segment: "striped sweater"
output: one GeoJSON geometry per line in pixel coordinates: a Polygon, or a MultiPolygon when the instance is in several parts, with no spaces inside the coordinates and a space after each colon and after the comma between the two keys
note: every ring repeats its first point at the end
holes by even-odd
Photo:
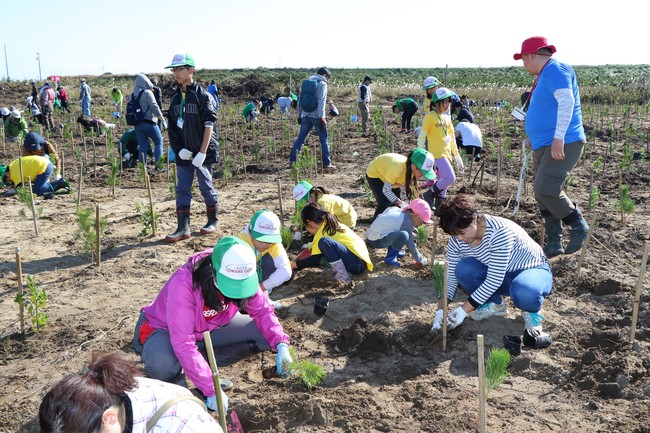
{"type": "Polygon", "coordinates": [[[456,237],[452,236],[448,244],[446,258],[448,265],[448,274],[447,295],[449,300],[453,300],[457,286],[457,281],[455,270],[458,263],[462,258],[474,257],[488,268],[486,279],[467,300],[476,308],[484,304],[500,287],[507,272],[533,268],[545,264],[546,258],[541,247],[518,225],[512,221],[507,219],[484,214],[486,229],[480,244],[474,248],[467,243],[458,241],[456,237]]]}

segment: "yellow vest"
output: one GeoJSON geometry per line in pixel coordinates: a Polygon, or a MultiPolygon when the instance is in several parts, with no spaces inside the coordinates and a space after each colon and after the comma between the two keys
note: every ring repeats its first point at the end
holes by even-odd
{"type": "Polygon", "coordinates": [[[353,206],[346,200],[338,196],[329,194],[323,194],[317,201],[318,204],[322,205],[325,210],[335,215],[339,221],[349,227],[356,227],[357,214],[353,206]]]}
{"type": "Polygon", "coordinates": [[[20,184],[27,185],[27,178],[30,177],[33,184],[37,176],[45,172],[50,162],[47,157],[39,156],[28,156],[26,157],[21,157],[22,161],[23,179],[20,178],[20,159],[15,160],[9,164],[10,175],[12,182],[16,185],[20,184]]]}
{"type": "Polygon", "coordinates": [[[312,255],[322,254],[318,246],[318,243],[321,238],[326,237],[333,239],[342,244],[354,254],[365,262],[369,271],[373,271],[373,265],[370,259],[368,251],[365,242],[348,227],[341,223],[340,226],[343,231],[338,231],[332,236],[324,234],[323,231],[325,225],[324,221],[314,236],[310,249],[312,255]]]}
{"type": "Polygon", "coordinates": [[[367,176],[370,178],[379,178],[381,181],[390,183],[395,187],[401,187],[406,185],[406,169],[407,157],[400,154],[387,153],[379,156],[371,161],[367,169],[367,176]]]}

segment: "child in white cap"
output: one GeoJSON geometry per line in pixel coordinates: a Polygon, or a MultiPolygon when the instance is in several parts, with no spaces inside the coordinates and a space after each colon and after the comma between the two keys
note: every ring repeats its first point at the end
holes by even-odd
{"type": "Polygon", "coordinates": [[[389,207],[377,217],[366,232],[366,244],[373,248],[387,248],[387,254],[384,262],[391,266],[400,267],[398,259],[406,255],[402,249],[405,244],[418,266],[426,266],[428,262],[427,258],[422,255],[416,246],[413,234],[414,228],[424,224],[431,224],[431,208],[423,199],[413,199],[403,210],[394,206],[389,207]]]}
{"type": "MultiPolygon", "coordinates": [[[[290,280],[292,273],[290,262],[281,238],[281,223],[277,215],[268,210],[260,210],[254,214],[249,223],[238,236],[253,248],[257,261],[257,271],[260,283],[258,287],[268,296],[277,287],[290,280]]],[[[275,308],[282,308],[282,304],[276,301],[271,301],[275,308]]]]}

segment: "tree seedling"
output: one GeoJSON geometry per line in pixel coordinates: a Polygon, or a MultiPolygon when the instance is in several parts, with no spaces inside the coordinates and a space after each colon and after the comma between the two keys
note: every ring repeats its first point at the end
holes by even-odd
{"type": "Polygon", "coordinates": [[[496,390],[510,374],[507,370],[511,360],[511,356],[507,349],[501,348],[494,348],[490,350],[486,363],[485,370],[485,399],[487,400],[490,390],[496,390]]]}
{"type": "MultiPolygon", "coordinates": [[[[84,208],[78,207],[76,213],[78,229],[75,233],[75,239],[82,239],[82,252],[91,254],[91,259],[94,259],[97,238],[95,227],[95,208],[84,208]]],[[[107,218],[103,217],[100,220],[100,233],[103,234],[108,226],[107,218]]]]}
{"type": "Polygon", "coordinates": [[[295,378],[296,377],[310,392],[315,387],[322,383],[327,375],[323,367],[307,360],[298,360],[297,351],[294,347],[290,347],[289,349],[291,356],[294,361],[288,365],[284,365],[283,368],[286,372],[287,368],[295,378]]]}
{"type": "Polygon", "coordinates": [[[440,299],[442,298],[444,289],[443,284],[444,286],[444,265],[440,263],[434,262],[432,269],[434,284],[434,289],[437,297],[440,299]]]}
{"type": "Polygon", "coordinates": [[[14,300],[25,308],[30,317],[34,331],[38,333],[45,327],[48,322],[48,317],[47,312],[43,311],[46,306],[48,299],[45,289],[40,290],[38,289],[35,277],[30,275],[26,277],[27,285],[27,291],[17,294],[14,300]]]}
{"type": "MultiPolygon", "coordinates": [[[[27,187],[17,187],[16,190],[16,196],[20,202],[24,203],[28,210],[31,212],[32,207],[32,203],[34,199],[34,196],[27,187]]],[[[42,215],[43,211],[43,206],[35,206],[35,211],[39,219],[42,215]]],[[[28,218],[27,214],[24,209],[19,209],[19,215],[23,218],[27,219],[28,218]]]]}
{"type": "Polygon", "coordinates": [[[619,189],[619,198],[614,205],[615,209],[619,211],[621,215],[621,224],[625,226],[627,223],[627,215],[634,212],[635,208],[634,201],[629,197],[630,189],[629,185],[622,184],[619,189]]]}
{"type": "MultiPolygon", "coordinates": [[[[134,210],[139,214],[142,227],[140,234],[142,237],[147,236],[152,229],[152,225],[151,208],[136,202],[134,205],[134,210]]],[[[158,213],[154,213],[155,224],[158,225],[160,217],[158,213]]]]}
{"type": "Polygon", "coordinates": [[[421,225],[415,228],[415,237],[414,235],[415,240],[418,245],[426,245],[428,238],[428,232],[426,227],[427,226],[421,225]]]}
{"type": "Polygon", "coordinates": [[[283,246],[287,249],[291,246],[293,239],[293,233],[291,229],[287,227],[283,226],[281,226],[280,231],[283,246]]]}

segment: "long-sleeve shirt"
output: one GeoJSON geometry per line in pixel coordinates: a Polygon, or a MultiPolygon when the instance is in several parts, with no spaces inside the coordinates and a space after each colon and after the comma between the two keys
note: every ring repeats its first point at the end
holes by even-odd
{"type": "Polygon", "coordinates": [[[413,234],[414,226],[412,220],[407,214],[397,207],[390,206],[376,218],[366,232],[366,238],[371,241],[382,239],[394,232],[403,231],[407,232],[409,236],[406,244],[409,251],[418,263],[422,262],[424,257],[417,248],[413,234]]]}
{"type": "MultiPolygon", "coordinates": [[[[155,300],[149,305],[142,309],[153,330],[161,328],[169,331],[171,345],[184,371],[191,381],[207,396],[215,395],[211,369],[199,350],[196,341],[203,341],[203,331],[212,331],[228,324],[240,310],[235,303],[229,302],[222,306],[222,311],[219,312],[206,306],[200,289],[194,287],[192,276],[193,268],[198,261],[212,253],[212,247],[190,257],[187,263],[177,270],[167,282],[155,300]]],[[[258,289],[256,293],[246,301],[245,309],[271,347],[275,349],[279,343],[289,343],[289,339],[275,315],[274,308],[262,290],[258,289]]]]}
{"type": "Polygon", "coordinates": [[[359,85],[358,89],[358,93],[357,102],[364,102],[368,103],[372,102],[372,96],[371,92],[370,87],[363,82],[359,85]]]}
{"type": "Polygon", "coordinates": [[[44,156],[48,157],[55,167],[58,173],[60,174],[62,168],[60,159],[53,145],[47,141],[46,141],[40,149],[33,151],[28,150],[23,146],[23,156],[30,156],[34,155],[39,156],[44,156]]]}
{"type": "Polygon", "coordinates": [[[394,204],[400,199],[407,200],[405,187],[407,182],[406,175],[406,168],[407,158],[400,154],[386,153],[375,158],[369,165],[366,173],[369,178],[377,178],[384,182],[382,189],[383,193],[390,202],[394,204]],[[391,190],[395,188],[400,188],[400,197],[398,198],[391,190]]]}
{"type": "Polygon", "coordinates": [[[32,182],[33,183],[37,176],[45,172],[48,166],[51,162],[47,156],[27,156],[22,158],[22,171],[23,177],[20,176],[20,159],[16,159],[9,164],[10,177],[14,185],[23,184],[24,186],[27,182],[27,178],[30,177],[32,182]]]}
{"type": "Polygon", "coordinates": [[[476,308],[484,304],[499,288],[503,282],[506,272],[510,272],[538,267],[546,262],[546,258],[541,247],[526,233],[524,229],[514,222],[505,218],[483,215],[486,222],[486,228],[479,246],[473,247],[467,243],[459,241],[455,236],[451,237],[448,243],[446,257],[448,265],[448,272],[447,295],[449,300],[453,299],[456,291],[457,283],[455,268],[460,260],[467,257],[473,257],[487,267],[487,275],[484,281],[467,300],[476,308]]]}
{"type": "Polygon", "coordinates": [[[318,101],[317,108],[313,111],[309,112],[303,111],[298,103],[299,113],[299,117],[310,117],[323,119],[325,116],[326,101],[327,97],[328,85],[327,81],[322,75],[316,74],[309,78],[310,80],[314,80],[318,81],[318,85],[316,89],[316,97],[318,101]]]}
{"type": "Polygon", "coordinates": [[[90,102],[92,100],[90,87],[88,86],[86,82],[82,82],[81,86],[80,87],[80,99],[86,99],[90,102]]]}
{"type": "Polygon", "coordinates": [[[329,212],[334,214],[340,222],[351,228],[356,227],[357,215],[356,211],[350,202],[338,196],[330,194],[323,194],[318,198],[317,203],[323,206],[324,209],[329,212]]]}
{"type": "MultiPolygon", "coordinates": [[[[365,262],[369,271],[373,271],[373,265],[368,252],[365,242],[354,232],[349,228],[343,224],[340,224],[341,231],[337,231],[334,235],[329,235],[324,232],[325,223],[323,223],[315,234],[309,249],[312,256],[316,256],[322,254],[318,244],[319,240],[324,237],[330,238],[342,244],[351,252],[365,262]]],[[[302,269],[299,261],[297,261],[298,269],[302,269]]]]}
{"type": "Polygon", "coordinates": [[[250,233],[250,225],[247,225],[238,237],[246,242],[255,252],[258,265],[258,270],[263,260],[267,258],[273,261],[275,271],[268,276],[265,280],[260,281],[269,294],[276,287],[284,283],[290,279],[292,274],[291,265],[286,251],[281,243],[272,243],[265,251],[259,251],[253,246],[252,237],[250,233]]]}
{"type": "Polygon", "coordinates": [[[13,118],[10,116],[5,120],[4,127],[4,132],[7,137],[17,137],[22,134],[22,135],[26,135],[29,131],[28,130],[28,126],[26,122],[22,117],[18,119],[13,118]]]}
{"type": "Polygon", "coordinates": [[[427,150],[437,159],[445,157],[451,161],[453,156],[459,155],[455,139],[453,124],[449,115],[444,113],[440,114],[436,111],[428,113],[425,117],[418,139],[418,147],[424,148],[427,141],[427,150]]]}

